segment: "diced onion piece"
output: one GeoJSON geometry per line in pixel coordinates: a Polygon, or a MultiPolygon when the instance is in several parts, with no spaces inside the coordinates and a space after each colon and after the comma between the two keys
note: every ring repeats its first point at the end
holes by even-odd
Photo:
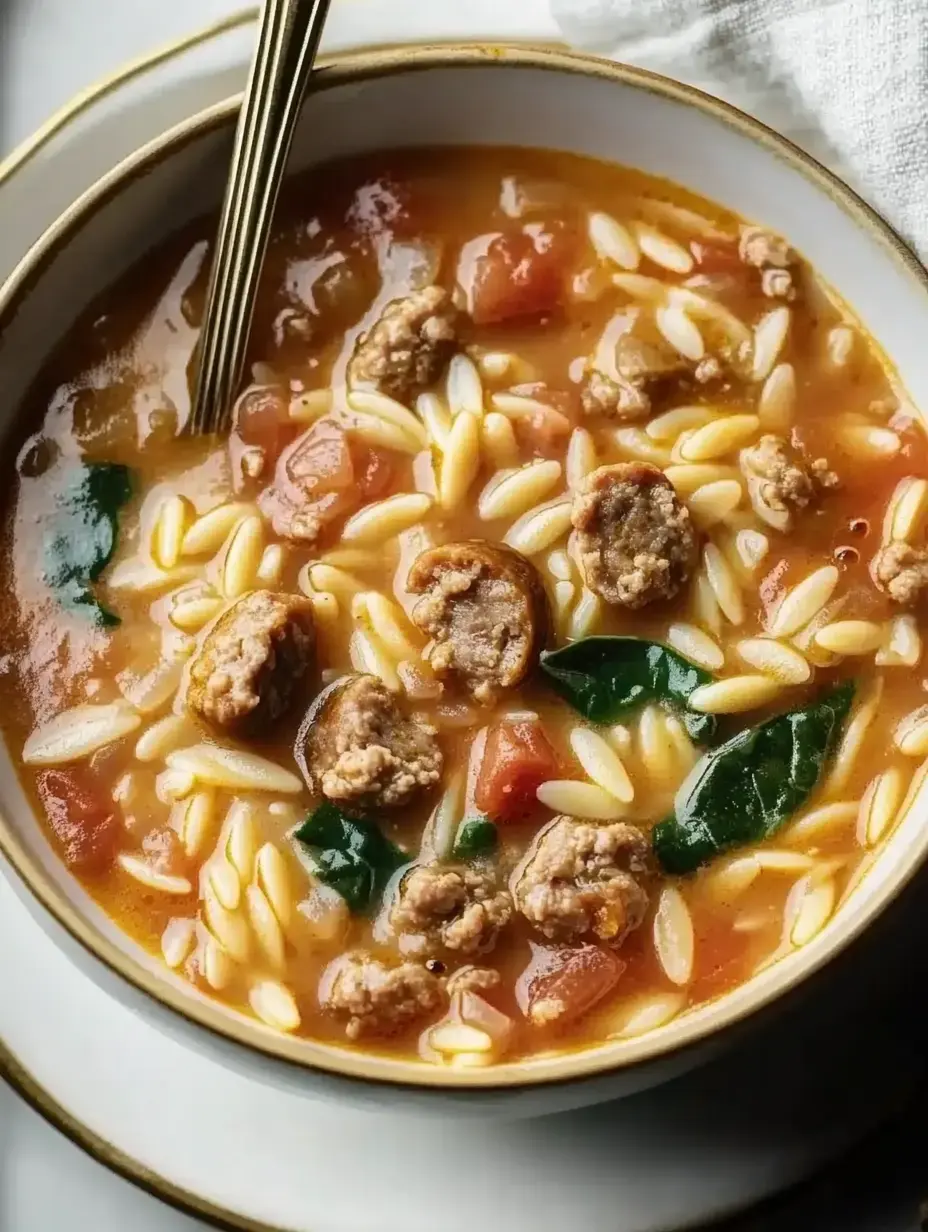
{"type": "Polygon", "coordinates": [[[467,1023],[450,1021],[432,1029],[429,1033],[429,1043],[435,1051],[446,1054],[467,1053],[487,1053],[493,1051],[493,1039],[484,1031],[467,1023]]]}
{"type": "Polygon", "coordinates": [[[894,617],[888,624],[883,644],[875,656],[875,661],[878,666],[916,666],[921,658],[922,648],[921,637],[915,616],[909,614],[901,614],[894,617]]]}

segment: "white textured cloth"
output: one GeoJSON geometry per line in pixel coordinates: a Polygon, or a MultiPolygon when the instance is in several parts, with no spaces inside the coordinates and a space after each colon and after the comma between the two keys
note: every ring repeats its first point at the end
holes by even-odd
{"type": "Polygon", "coordinates": [[[672,76],[717,96],[766,122],[841,175],[887,218],[926,261],[928,249],[928,0],[550,0],[553,15],[570,44],[672,76]]]}

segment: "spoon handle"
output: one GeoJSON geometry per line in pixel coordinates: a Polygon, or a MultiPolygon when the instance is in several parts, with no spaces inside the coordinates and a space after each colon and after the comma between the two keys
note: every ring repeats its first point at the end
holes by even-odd
{"type": "Polygon", "coordinates": [[[300,109],[331,0],[263,0],[257,44],[241,106],[229,176],[213,256],[203,323],[195,359],[196,373],[190,428],[194,433],[214,433],[226,429],[240,381],[253,314],[255,294],[266,251],[274,209],[300,109]]]}

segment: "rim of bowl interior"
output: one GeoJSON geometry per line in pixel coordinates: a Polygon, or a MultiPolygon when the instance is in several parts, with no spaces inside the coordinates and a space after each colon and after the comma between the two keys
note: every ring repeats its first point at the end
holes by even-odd
{"type": "MultiPolygon", "coordinates": [[[[211,1001],[197,999],[154,973],[87,922],[18,839],[7,819],[0,813],[0,849],[33,896],[89,954],[127,982],[196,1027],[276,1061],[364,1082],[441,1090],[518,1088],[554,1084],[621,1070],[673,1054],[735,1025],[798,986],[846,948],[883,910],[917,871],[928,852],[928,826],[863,908],[848,910],[861,893],[858,885],[842,913],[827,930],[802,949],[769,966],[736,989],[643,1035],[534,1061],[504,1063],[482,1070],[451,1070],[278,1033],[211,1001]]],[[[928,294],[928,273],[904,242],[869,205],[817,161],[766,126],[733,107],[698,90],[649,71],[577,53],[532,46],[476,43],[428,45],[340,54],[318,70],[313,89],[325,91],[351,82],[437,68],[462,67],[524,67],[592,77],[642,90],[700,110],[758,144],[812,182],[879,242],[890,258],[928,294]]],[[[234,95],[191,116],[131,154],[89,188],[36,241],[0,288],[0,331],[51,260],[96,209],[117,194],[129,178],[138,176],[198,134],[233,122],[241,97],[234,95]]]]}

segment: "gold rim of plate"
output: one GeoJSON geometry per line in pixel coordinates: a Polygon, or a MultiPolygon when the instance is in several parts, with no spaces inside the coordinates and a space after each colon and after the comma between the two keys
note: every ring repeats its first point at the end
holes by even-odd
{"type": "MultiPolygon", "coordinates": [[[[796,986],[841,952],[885,907],[914,874],[928,850],[928,829],[884,877],[865,910],[845,910],[823,937],[724,996],[679,1017],[666,1026],[643,1036],[531,1062],[506,1062],[486,1070],[443,1071],[425,1065],[275,1033],[215,1004],[198,1001],[159,977],[89,924],[20,842],[6,818],[0,815],[0,849],[37,900],[89,954],[167,1009],[199,1028],[272,1059],[387,1087],[422,1087],[438,1090],[501,1089],[558,1084],[664,1058],[738,1023],[796,986]]],[[[652,72],[572,52],[525,44],[460,43],[407,46],[347,53],[328,59],[318,73],[314,88],[323,91],[349,82],[438,67],[519,66],[594,77],[639,89],[697,109],[752,140],[816,185],[880,243],[892,260],[927,293],[928,273],[904,242],[873,209],[817,161],[766,126],[718,99],[652,72]]],[[[54,256],[90,214],[122,188],[129,178],[138,176],[201,132],[233,122],[240,101],[237,95],[206,108],[130,154],[83,193],[33,245],[0,289],[0,334],[19,301],[54,256]]],[[[117,75],[121,82],[170,57],[171,51],[164,48],[117,75]]],[[[182,51],[247,19],[241,14],[177,45],[182,51]]],[[[68,121],[61,112],[52,123],[56,132],[68,121]]],[[[109,81],[97,87],[97,98],[113,88],[109,81]]],[[[87,107],[86,96],[75,101],[75,114],[87,107]]],[[[25,158],[14,154],[12,166],[21,166],[25,158]]],[[[35,140],[26,146],[26,159],[37,146],[35,140]]]]}

